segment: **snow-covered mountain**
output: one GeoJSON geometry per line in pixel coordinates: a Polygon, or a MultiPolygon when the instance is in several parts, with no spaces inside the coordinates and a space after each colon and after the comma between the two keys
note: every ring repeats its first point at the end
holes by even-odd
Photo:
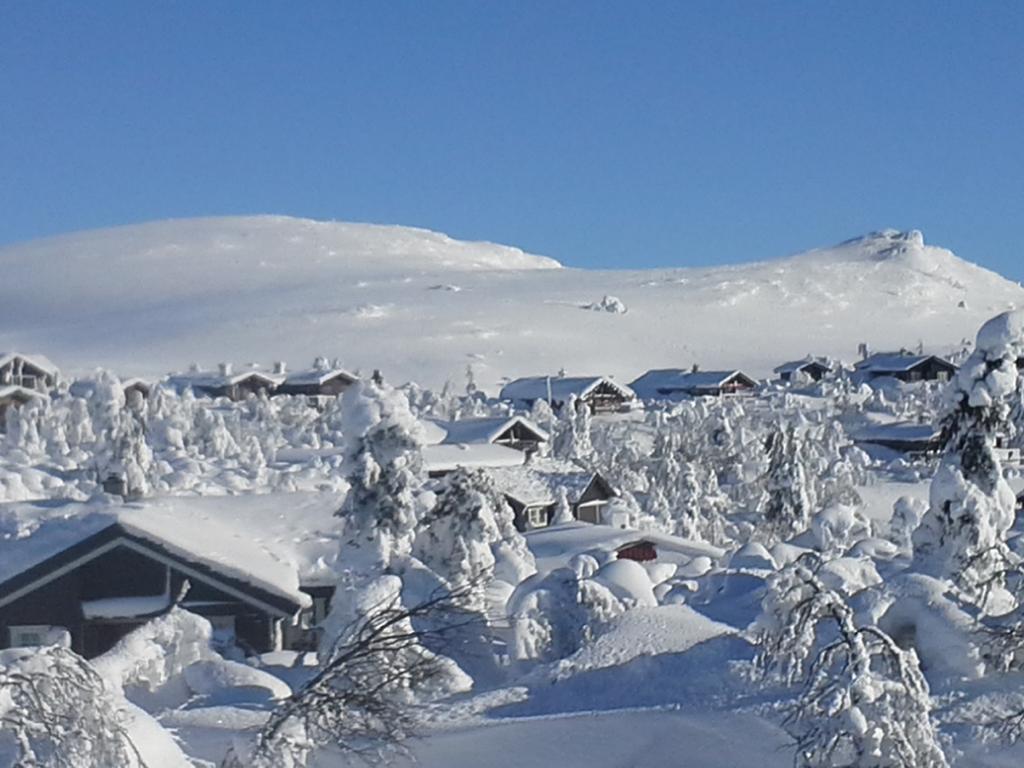
{"type": "Polygon", "coordinates": [[[1011,306],[1024,306],[1024,287],[924,242],[920,232],[885,231],[784,259],[727,267],[625,271],[579,271],[505,245],[463,242],[422,229],[261,216],[179,220],[79,233],[0,248],[0,348],[44,353],[74,373],[105,365],[125,375],[156,376],[197,362],[211,368],[219,361],[306,364],[317,354],[340,358],[346,366],[366,372],[379,367],[393,381],[413,379],[435,387],[447,378],[460,379],[471,363],[481,386],[492,387],[504,377],[552,372],[608,373],[627,381],[651,367],[742,367],[763,376],[777,363],[811,353],[853,359],[860,341],[877,348],[924,345],[940,352],[969,337],[984,319],[1011,306]]]}

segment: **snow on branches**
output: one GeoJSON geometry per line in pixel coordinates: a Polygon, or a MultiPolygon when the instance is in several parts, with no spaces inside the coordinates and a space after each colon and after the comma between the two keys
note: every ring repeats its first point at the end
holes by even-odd
{"type": "Polygon", "coordinates": [[[805,768],[830,768],[842,765],[851,768],[944,768],[948,766],[929,715],[931,706],[929,690],[913,650],[904,650],[876,626],[859,626],[843,596],[826,586],[818,574],[824,562],[816,554],[806,554],[769,578],[757,625],[757,649],[752,670],[758,679],[802,686],[797,698],[786,706],[783,723],[797,742],[796,764],[805,768]]]}
{"type": "Polygon", "coordinates": [[[7,753],[13,753],[14,764],[28,768],[35,766],[52,766],[64,768],[91,768],[95,766],[121,766],[128,768],[144,766],[143,759],[129,735],[124,719],[125,715],[107,690],[103,679],[87,662],[69,649],[58,644],[30,651],[16,649],[0,653],[0,760],[7,753]]]}
{"type": "Polygon", "coordinates": [[[1019,375],[1016,362],[1024,355],[1024,312],[1007,312],[986,322],[978,332],[976,347],[948,387],[946,413],[942,422],[947,451],[932,483],[929,508],[913,536],[915,569],[957,583],[968,597],[988,609],[999,606],[989,604],[993,591],[1001,589],[1008,558],[1006,537],[1015,515],[1015,496],[1005,480],[994,448],[997,436],[1007,433],[1011,396],[1017,392],[1019,375]]]}

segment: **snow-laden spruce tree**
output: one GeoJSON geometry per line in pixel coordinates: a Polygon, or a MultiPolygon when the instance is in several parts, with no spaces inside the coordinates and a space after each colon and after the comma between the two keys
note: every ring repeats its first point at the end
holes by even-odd
{"type": "Polygon", "coordinates": [[[553,429],[551,452],[554,457],[589,465],[593,460],[594,451],[591,439],[592,422],[588,405],[577,399],[575,395],[571,395],[559,413],[553,429]]]}
{"type": "Polygon", "coordinates": [[[675,525],[672,533],[683,538],[692,539],[702,539],[700,531],[702,511],[702,492],[697,474],[693,465],[688,462],[681,467],[674,495],[670,499],[675,525]]]}
{"type": "Polygon", "coordinates": [[[765,479],[765,496],[763,514],[768,536],[773,539],[785,540],[807,529],[812,511],[807,492],[807,478],[801,459],[801,444],[793,426],[775,430],[769,437],[768,456],[768,467],[765,479]]]}
{"type": "Polygon", "coordinates": [[[426,478],[422,457],[423,427],[410,411],[406,396],[386,385],[367,380],[355,383],[342,395],[346,414],[346,459],[349,469],[348,480],[351,487],[338,514],[344,521],[344,545],[349,559],[343,558],[342,562],[350,562],[354,559],[376,568],[388,567],[395,558],[409,554],[417,531],[419,511],[418,497],[426,478]]]}
{"type": "Polygon", "coordinates": [[[796,740],[796,765],[805,768],[943,768],[948,765],[930,716],[931,704],[928,686],[913,650],[903,650],[877,626],[858,626],[853,611],[840,594],[824,585],[818,573],[823,561],[815,554],[808,554],[770,576],[756,625],[756,652],[753,668],[757,680],[802,686],[796,699],[785,707],[784,725],[796,740]]]}
{"type": "Polygon", "coordinates": [[[103,678],[83,659],[60,644],[32,650],[16,649],[0,652],[0,755],[13,755],[12,765],[27,768],[47,766],[61,766],[65,768],[92,768],[100,766],[142,767],[144,763],[123,722],[123,714],[107,690],[103,678]]]}
{"type": "Polygon", "coordinates": [[[1005,541],[1015,515],[1015,495],[1005,480],[994,448],[997,435],[1007,433],[1011,399],[1018,386],[1017,360],[1024,354],[1024,311],[1006,312],[986,322],[978,332],[976,346],[950,384],[946,393],[946,411],[942,424],[947,449],[931,486],[929,508],[913,535],[914,569],[936,577],[949,579],[959,586],[967,597],[990,609],[989,598],[1001,590],[1009,556],[1005,541]]]}
{"type": "Polygon", "coordinates": [[[340,561],[346,569],[346,589],[337,588],[325,626],[320,649],[333,647],[344,627],[354,625],[362,618],[351,613],[352,607],[364,604],[359,592],[385,572],[403,569],[404,559],[410,555],[417,532],[421,510],[420,496],[426,477],[422,462],[423,427],[411,412],[405,394],[384,384],[365,379],[353,385],[343,395],[346,430],[346,461],[350,488],[337,514],[343,521],[340,561]]]}
{"type": "Polygon", "coordinates": [[[515,529],[513,512],[487,472],[483,470],[459,468],[448,476],[439,490],[437,504],[422,517],[412,550],[413,555],[445,581],[452,590],[462,595],[465,607],[477,611],[484,610],[488,588],[497,577],[512,587],[536,570],[534,559],[523,536],[515,529]]]}

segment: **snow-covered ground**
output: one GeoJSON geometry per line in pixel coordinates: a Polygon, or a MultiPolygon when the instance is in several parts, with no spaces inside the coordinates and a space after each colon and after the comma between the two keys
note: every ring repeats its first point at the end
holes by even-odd
{"type": "MultiPolygon", "coordinates": [[[[1024,427],[1016,364],[1024,355],[1024,315],[1006,315],[986,327],[953,383],[859,385],[842,371],[819,383],[769,384],[746,397],[667,402],[598,417],[569,406],[555,417],[542,401],[531,415],[548,440],[530,460],[465,418],[509,422],[508,406],[479,393],[515,376],[559,371],[631,378],[654,366],[742,367],[755,376],[808,353],[853,359],[858,344],[960,351],[983,319],[1024,302],[1024,289],[907,233],[884,232],[773,262],[709,269],[591,272],[490,243],[462,243],[422,230],[265,217],[165,222],[55,238],[0,250],[0,346],[46,353],[73,373],[101,365],[152,378],[187,364],[337,358],[349,369],[380,370],[402,389],[364,379],[321,411],[302,397],[217,401],[157,388],[147,402],[130,401],[110,374],[10,411],[0,438],[0,585],[107,528],[300,608],[319,605],[306,590],[342,584],[321,624],[323,662],[357,621],[399,598],[407,605],[450,588],[479,621],[451,635],[419,635],[415,647],[441,664],[420,690],[402,676],[383,684],[404,706],[416,701],[420,732],[407,759],[424,766],[778,766],[794,764],[793,734],[852,733],[860,761],[807,759],[806,766],[879,766],[869,749],[877,737],[928,757],[927,767],[1018,765],[1022,747],[980,741],[993,714],[1022,711],[1020,659],[992,645],[977,619],[1013,623],[1014,582],[997,583],[1024,553],[1013,508],[1024,479],[987,461],[916,456],[857,442],[857,436],[903,423],[928,436],[959,402],[958,421],[1016,440],[1024,427]],[[551,527],[519,533],[506,498],[542,501],[514,483],[551,464],[563,479],[551,527]],[[776,651],[798,667],[832,649],[842,661],[817,682],[802,669],[787,680],[772,677],[764,655],[792,626],[798,628],[776,651]],[[601,525],[572,521],[566,485],[596,488],[601,525]],[[795,700],[824,709],[784,721],[795,700]],[[821,679],[836,681],[835,695],[812,697],[821,679]],[[461,379],[472,364],[465,397],[443,381],[461,379]],[[109,478],[124,480],[124,499],[106,493],[109,478]],[[989,574],[977,593],[967,580],[989,574]],[[807,623],[807,605],[825,608],[807,623]]],[[[80,600],[85,617],[150,619],[88,665],[65,649],[0,651],[0,719],[19,724],[21,672],[45,676],[49,659],[83,675],[93,703],[85,719],[114,744],[126,728],[150,765],[216,765],[323,666],[307,651],[246,652],[189,610],[203,603],[171,598],[170,576],[161,595],[117,594],[80,600]]],[[[22,638],[45,629],[47,643],[68,635],[50,624],[19,627],[22,638]]],[[[311,765],[348,765],[346,758],[324,745],[311,765]]],[[[20,742],[0,731],[0,766],[20,742]]],[[[78,723],[72,691],[67,720],[78,723]]]]}
{"type": "Polygon", "coordinates": [[[157,377],[195,362],[212,369],[219,361],[305,364],[322,354],[366,373],[380,368],[388,379],[439,387],[448,377],[461,382],[466,366],[472,363],[480,385],[492,391],[502,379],[550,373],[609,374],[626,383],[652,367],[742,368],[761,378],[781,363],[810,353],[854,360],[860,341],[879,349],[924,346],[942,352],[970,337],[983,320],[1011,306],[1024,305],[1024,289],[941,248],[924,244],[919,233],[883,233],[773,261],[714,268],[596,271],[565,268],[552,260],[490,243],[463,243],[426,230],[264,216],[170,221],[74,234],[0,248],[0,347],[43,352],[70,371],[85,372],[102,365],[125,375],[157,377]]]}

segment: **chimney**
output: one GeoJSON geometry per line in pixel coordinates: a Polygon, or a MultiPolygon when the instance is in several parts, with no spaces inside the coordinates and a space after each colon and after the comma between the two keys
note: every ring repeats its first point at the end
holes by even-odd
{"type": "Polygon", "coordinates": [[[232,375],[232,364],[228,362],[221,362],[219,365],[219,369],[221,376],[227,377],[232,375]]]}
{"type": "Polygon", "coordinates": [[[276,361],[274,364],[274,373],[280,375],[286,374],[287,366],[286,361],[276,361]]]}

